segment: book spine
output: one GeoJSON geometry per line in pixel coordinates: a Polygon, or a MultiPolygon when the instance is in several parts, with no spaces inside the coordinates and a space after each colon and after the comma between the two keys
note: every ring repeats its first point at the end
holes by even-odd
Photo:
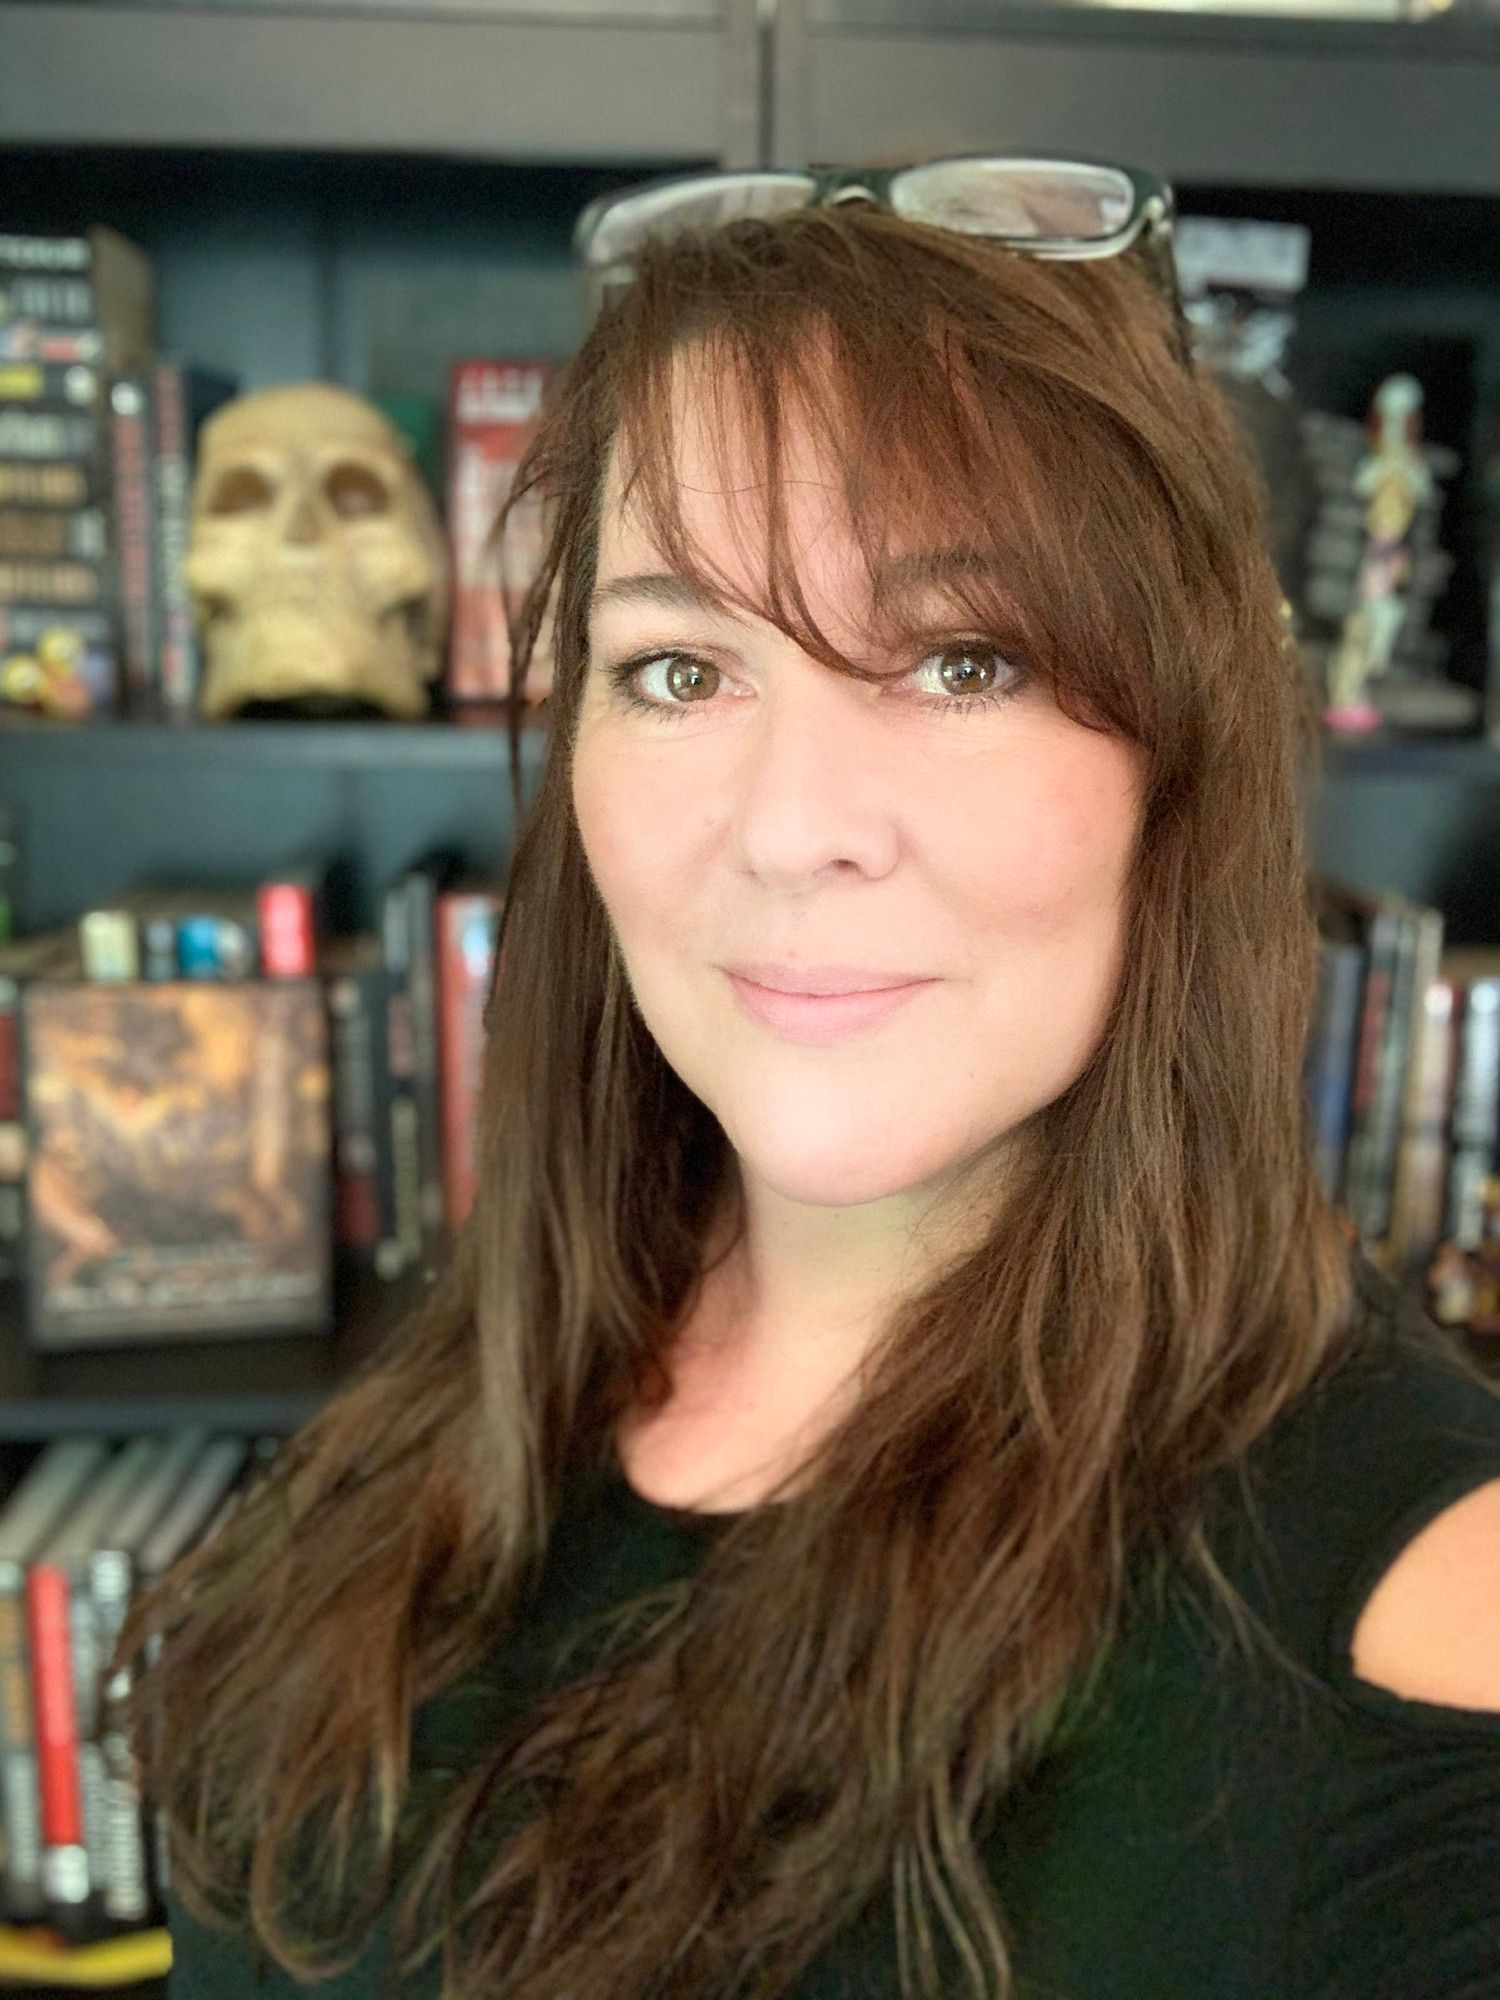
{"type": "Polygon", "coordinates": [[[51,562],[0,559],[0,599],[11,603],[37,601],[60,607],[84,606],[108,606],[111,598],[109,569],[105,563],[68,560],[51,562]]]}
{"type": "Polygon", "coordinates": [[[168,712],[183,715],[192,712],[198,695],[199,663],[193,607],[183,572],[188,545],[191,474],[191,447],[185,385],[180,364],[163,361],[152,370],[154,422],[154,521],[157,564],[157,599],[160,610],[159,650],[161,699],[168,712]]]}
{"type": "Polygon", "coordinates": [[[1456,988],[1453,982],[1435,976],[1426,982],[1422,995],[1420,1020],[1414,1038],[1412,1093],[1399,1157],[1390,1244],[1396,1264],[1406,1274],[1426,1268],[1442,1237],[1451,1145],[1449,1136],[1455,1063],[1456,988]]]}
{"type": "Polygon", "coordinates": [[[327,985],[332,1063],[335,1181],[335,1235],[342,1246],[374,1257],[387,1227],[381,1204],[374,1067],[375,1056],[371,985],[367,973],[330,974],[327,985]]]}
{"type": "Polygon", "coordinates": [[[69,508],[82,507],[98,501],[101,489],[88,464],[34,460],[0,459],[0,505],[69,508]]]}
{"type": "Polygon", "coordinates": [[[504,577],[492,560],[491,531],[514,482],[517,467],[536,430],[553,368],[547,362],[471,360],[456,364],[450,378],[447,515],[452,556],[451,615],[445,690],[453,700],[495,699],[511,692],[511,663],[505,587],[516,600],[535,576],[543,551],[542,508],[533,498],[514,509],[506,527],[504,577]]]}
{"type": "Polygon", "coordinates": [[[435,1255],[442,1244],[446,1221],[443,1190],[436,967],[436,894],[432,875],[418,867],[405,878],[410,907],[409,934],[409,977],[412,1028],[413,1084],[418,1127],[419,1203],[422,1255],[435,1255]]]}
{"type": "Polygon", "coordinates": [[[415,1089],[415,1061],[410,979],[410,911],[403,885],[397,882],[386,891],[382,911],[382,946],[387,979],[387,1059],[392,1163],[393,1233],[381,1246],[378,1265],[381,1276],[392,1277],[420,1260],[422,1252],[421,1167],[415,1089]]]}
{"type": "MultiPolygon", "coordinates": [[[[99,1883],[104,1915],[112,1923],[133,1924],[146,1921],[150,1914],[150,1889],[144,1814],[134,1775],[132,1745],[120,1717],[134,1677],[127,1661],[112,1674],[102,1688],[98,1730],[100,1781],[99,1883]]],[[[111,1660],[133,1595],[133,1564],[123,1550],[97,1549],[91,1559],[91,1578],[101,1665],[111,1660]]]]}
{"type": "Polygon", "coordinates": [[[3,1899],[5,1916],[11,1921],[34,1921],[42,1916],[40,1803],[38,1794],[23,1564],[14,1560],[0,1563],[0,1817],[3,1821],[3,1899]]]}
{"type": "Polygon", "coordinates": [[[1304,1069],[1305,1093],[1308,1101],[1318,1175],[1326,1195],[1335,1200],[1342,1178],[1347,1141],[1355,1048],[1366,954],[1358,944],[1325,938],[1321,942],[1317,1008],[1304,1069]]]}
{"type": "Polygon", "coordinates": [[[10,404],[28,404],[38,408],[51,407],[90,410],[98,409],[101,392],[101,381],[98,369],[88,365],[31,359],[0,362],[0,401],[10,404]]]}
{"type": "Polygon", "coordinates": [[[1367,1182],[1364,1228],[1371,1240],[1383,1240],[1389,1233],[1395,1165],[1407,1086],[1417,960],[1421,929],[1421,910],[1412,907],[1399,910],[1389,1006],[1377,1061],[1376,1083],[1368,1130],[1367,1182]]]}
{"type": "Polygon", "coordinates": [[[19,983],[10,974],[0,974],[0,1277],[13,1280],[22,1276],[24,1260],[24,1195],[27,1143],[21,1082],[22,1071],[19,1041],[19,983]]]}
{"type": "Polygon", "coordinates": [[[1354,1077],[1351,1093],[1349,1142],[1346,1157],[1342,1199],[1357,1227],[1362,1230],[1369,1199],[1369,1126],[1375,1097],[1380,1049],[1384,1038],[1394,966],[1398,912],[1395,906],[1384,902],[1375,909],[1369,921],[1366,940],[1367,958],[1354,1077]]]}
{"type": "Polygon", "coordinates": [[[117,377],[110,387],[110,452],[125,701],[139,714],[150,713],[156,694],[157,617],[154,549],[149,377],[141,374],[117,377]]]}
{"type": "Polygon", "coordinates": [[[107,560],[108,544],[104,511],[96,505],[71,509],[0,507],[0,558],[28,561],[79,561],[99,563],[107,560]]]}
{"type": "Polygon", "coordinates": [[[34,408],[24,404],[0,404],[0,458],[13,460],[66,461],[95,466],[99,456],[99,424],[95,413],[74,409],[34,408]]]}
{"type": "Polygon", "coordinates": [[[86,1901],[89,1889],[88,1865],[78,1761],[78,1721],[70,1630],[69,1579],[65,1569],[52,1563],[32,1563],[26,1575],[26,1606],[42,1838],[41,1878],[44,1903],[49,1919],[60,1916],[70,1928],[72,1915],[86,1901]]]}
{"type": "Polygon", "coordinates": [[[1464,993],[1459,1046],[1459,1066],[1455,1086],[1445,1236],[1463,1250],[1476,1250],[1484,1238],[1483,1181],[1494,1169],[1497,1128],[1497,1094],[1500,1090],[1500,977],[1480,977],[1469,981],[1464,993]]]}
{"type": "Polygon", "coordinates": [[[470,1211],[477,1182],[476,1116],[485,1032],[485,1010],[492,979],[499,896],[485,892],[451,891],[439,898],[440,1059],[442,1091],[444,1188],[449,1230],[458,1231],[470,1211]]]}

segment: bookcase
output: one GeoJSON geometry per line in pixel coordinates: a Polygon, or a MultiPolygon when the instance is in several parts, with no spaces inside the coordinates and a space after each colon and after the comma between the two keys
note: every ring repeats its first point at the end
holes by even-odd
{"type": "MultiPolygon", "coordinates": [[[[256,386],[317,376],[373,396],[432,392],[461,353],[563,358],[583,331],[584,307],[567,252],[572,218],[594,193],[663,171],[1029,145],[1149,163],[1175,182],[1181,211],[1305,221],[1314,233],[1311,278],[1298,312],[1299,388],[1330,407],[1348,396],[1364,340],[1440,331],[1472,340],[1476,358],[1470,483],[1500,424],[1500,16],[1459,13],[1406,23],[951,0],[423,0],[184,0],[0,0],[0,206],[7,229],[59,233],[107,221],[153,256],[162,347],[256,386]]],[[[335,916],[351,927],[374,924],[378,886],[435,841],[459,844],[482,869],[502,867],[513,831],[504,720],[23,726],[0,719],[0,794],[17,802],[25,829],[17,928],[44,929],[144,876],[181,867],[244,880],[315,848],[334,863],[335,916]]],[[[255,1433],[294,1431],[421,1293],[416,1279],[351,1287],[332,1339],[184,1343],[149,1351],[38,1356],[26,1351],[13,1307],[0,1309],[0,1478],[63,1428],[111,1435],[199,1420],[255,1433]]],[[[1500,744],[1479,736],[1328,744],[1325,782],[1306,801],[1315,865],[1356,888],[1396,888],[1442,908],[1454,943],[1500,940],[1500,744]]],[[[1484,551],[1463,551],[1468,602],[1452,672],[1480,687],[1489,672],[1484,551]]],[[[532,719],[523,732],[528,783],[540,772],[546,727],[532,719]]]]}
{"type": "MultiPolygon", "coordinates": [[[[586,323],[567,243],[573,216],[593,193],[662,171],[1029,143],[1148,162],[1173,179],[1182,211],[1304,221],[1313,233],[1312,271],[1298,310],[1298,389],[1329,407],[1348,397],[1365,342],[1441,330],[1472,340],[1477,358],[1464,513],[1476,535],[1478,469],[1500,426],[1500,18],[1383,22],[932,0],[616,0],[471,0],[378,9],[351,1],[141,6],[108,0],[0,0],[0,179],[7,227],[48,232],[112,222],[153,256],[162,348],[259,385],[319,376],[373,396],[432,392],[459,353],[566,356],[586,323]]],[[[25,819],[18,928],[34,931],[190,857],[206,876],[247,877],[314,848],[330,858],[338,921],[371,925],[377,886],[432,841],[453,841],[485,869],[502,867],[511,836],[506,731],[476,717],[428,721],[0,726],[0,788],[25,819]]],[[[1325,780],[1307,801],[1316,865],[1358,888],[1393,887],[1442,907],[1454,943],[1500,938],[1500,746],[1481,736],[1328,743],[1325,780]]],[[[333,1342],[216,1344],[119,1355],[30,1356],[9,1317],[0,1328],[0,1442],[36,1444],[64,1419],[124,1430],[139,1418],[207,1411],[293,1428],[404,1299],[378,1284],[355,1298],[333,1342]]],[[[1485,551],[1470,540],[1455,585],[1469,593],[1452,672],[1478,686],[1488,673],[1485,551]]],[[[546,729],[535,719],[524,730],[528,779],[539,773],[546,729]]]]}

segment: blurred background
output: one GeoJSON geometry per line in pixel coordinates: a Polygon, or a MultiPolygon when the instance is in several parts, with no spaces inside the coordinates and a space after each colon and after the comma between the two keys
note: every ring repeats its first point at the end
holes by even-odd
{"type": "Polygon", "coordinates": [[[523,516],[505,573],[485,539],[554,376],[588,323],[569,233],[593,195],[662,173],[1036,149],[1151,168],[1176,189],[1178,270],[1199,358],[1220,372],[1264,484],[1271,549],[1324,737],[1306,801],[1324,968],[1305,1081],[1320,1171],[1373,1256],[1486,1364],[1500,1365],[1500,6],[1476,0],[1183,0],[618,0],[0,0],[0,1983],[15,1990],[161,1993],[169,1946],[157,1922],[166,1865],[92,1671],[136,1587],[221,1523],[254,1476],[429,1286],[472,1195],[474,1095],[515,814],[507,772],[512,720],[533,782],[547,743],[548,629],[521,695],[510,688],[509,633],[547,524],[523,516]]]}

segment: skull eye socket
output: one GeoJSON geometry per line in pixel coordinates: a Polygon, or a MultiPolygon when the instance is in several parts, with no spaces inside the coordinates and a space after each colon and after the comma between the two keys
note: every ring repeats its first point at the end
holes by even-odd
{"type": "Polygon", "coordinates": [[[250,465],[231,469],[223,475],[214,488],[208,509],[214,515],[230,515],[259,510],[269,506],[273,496],[273,487],[263,473],[250,465]]]}
{"type": "Polygon", "coordinates": [[[341,462],[330,469],[325,478],[324,490],[336,514],[343,519],[358,519],[385,513],[389,510],[390,498],[386,485],[370,467],[356,462],[341,462]]]}

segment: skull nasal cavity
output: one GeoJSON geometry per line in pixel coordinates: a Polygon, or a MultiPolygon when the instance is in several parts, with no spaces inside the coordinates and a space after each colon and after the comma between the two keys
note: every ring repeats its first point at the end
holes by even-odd
{"type": "Polygon", "coordinates": [[[286,529],[285,540],[293,544],[308,544],[316,542],[320,537],[321,530],[316,507],[306,495],[296,502],[286,529]]]}

